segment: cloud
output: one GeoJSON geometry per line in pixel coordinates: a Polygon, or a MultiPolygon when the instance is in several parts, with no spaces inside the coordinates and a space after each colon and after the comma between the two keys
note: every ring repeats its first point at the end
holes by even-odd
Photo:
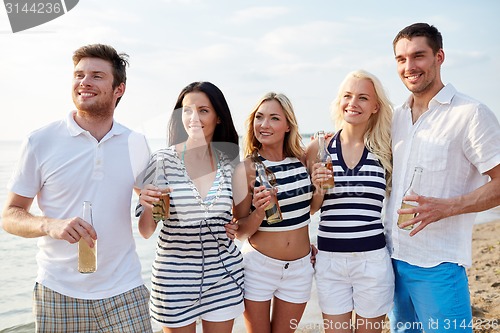
{"type": "Polygon", "coordinates": [[[486,65],[493,60],[489,55],[483,52],[479,51],[473,51],[452,49],[450,50],[445,50],[446,57],[445,60],[446,66],[450,67],[465,67],[473,65],[486,65]]]}
{"type": "Polygon", "coordinates": [[[268,20],[285,15],[290,12],[290,8],[279,6],[263,6],[261,7],[252,7],[241,10],[236,11],[232,17],[229,20],[230,23],[241,24],[263,20],[268,20]]]}
{"type": "Polygon", "coordinates": [[[351,17],[342,22],[336,21],[310,21],[303,24],[282,26],[268,32],[258,41],[258,52],[267,55],[282,63],[307,62],[315,63],[328,61],[333,57],[340,55],[351,62],[364,59],[372,53],[380,54],[386,50],[390,50],[390,43],[385,38],[385,27],[372,20],[355,17],[351,17]]]}
{"type": "Polygon", "coordinates": [[[198,4],[202,3],[202,0],[162,0],[163,3],[170,4],[174,4],[191,5],[198,4]]]}
{"type": "Polygon", "coordinates": [[[332,31],[341,30],[340,26],[334,22],[320,22],[308,23],[296,26],[288,26],[280,27],[271,31],[263,36],[259,43],[258,50],[282,61],[291,62],[296,61],[306,55],[314,55],[315,50],[325,47],[329,48],[336,44],[335,37],[338,35],[332,31]]]}

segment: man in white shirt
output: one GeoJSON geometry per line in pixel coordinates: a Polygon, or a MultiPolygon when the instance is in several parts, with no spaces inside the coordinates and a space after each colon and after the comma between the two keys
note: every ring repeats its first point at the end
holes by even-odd
{"type": "Polygon", "coordinates": [[[500,204],[500,128],[497,118],[485,105],[456,91],[451,84],[444,85],[441,80],[440,70],[445,58],[441,34],[436,28],[425,23],[416,23],[401,30],[395,38],[393,44],[398,73],[402,81],[412,94],[406,102],[395,110],[392,128],[394,170],[393,175],[393,190],[387,208],[386,227],[396,280],[394,308],[390,316],[392,332],[472,332],[472,317],[467,277],[465,267],[471,265],[471,252],[472,232],[475,213],[495,207],[500,204]],[[415,167],[421,167],[423,171],[419,194],[403,196],[409,186],[415,167]],[[402,200],[418,203],[414,208],[400,209],[402,200]],[[412,214],[412,218],[397,226],[399,214],[412,214]],[[413,230],[403,230],[408,226],[413,226],[413,230]]]}
{"type": "Polygon", "coordinates": [[[73,101],[77,110],[69,113],[65,119],[54,122],[31,133],[23,145],[20,160],[8,186],[10,190],[2,216],[4,230],[22,237],[38,237],[38,272],[33,296],[36,332],[152,332],[148,306],[149,293],[141,277],[141,266],[135,247],[131,224],[131,199],[134,187],[138,187],[149,158],[149,148],[144,136],[134,132],[114,121],[114,110],[125,91],[127,55],[118,53],[109,45],[95,44],[81,47],[73,55],[74,68],[72,89],[73,101]],[[90,275],[78,272],[78,243],[81,238],[92,247],[97,243],[97,270],[90,275]],[[92,205],[92,224],[82,219],[82,203],[89,200],[92,205]],[[35,196],[43,216],[35,216],[28,211],[35,196]]]}

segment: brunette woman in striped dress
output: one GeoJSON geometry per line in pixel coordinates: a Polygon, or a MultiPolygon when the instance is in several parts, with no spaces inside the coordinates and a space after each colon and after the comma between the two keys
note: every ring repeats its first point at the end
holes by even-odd
{"type": "Polygon", "coordinates": [[[238,162],[238,137],[224,96],[216,86],[208,82],[194,82],[183,89],[177,101],[170,123],[169,147],[158,151],[153,155],[145,177],[145,185],[141,192],[139,230],[143,237],[148,238],[153,234],[157,226],[152,217],[152,204],[158,201],[159,188],[151,184],[156,180],[156,185],[168,185],[170,189],[170,216],[164,220],[159,233],[155,259],[152,269],[152,285],[150,307],[152,319],[163,327],[163,332],[179,332],[196,333],[196,320],[201,319],[204,333],[228,333],[232,330],[234,319],[244,311],[242,255],[232,240],[228,238],[224,226],[232,220],[232,192],[231,185],[234,162],[238,162]],[[160,173],[155,172],[157,155],[161,155],[160,173]]]}

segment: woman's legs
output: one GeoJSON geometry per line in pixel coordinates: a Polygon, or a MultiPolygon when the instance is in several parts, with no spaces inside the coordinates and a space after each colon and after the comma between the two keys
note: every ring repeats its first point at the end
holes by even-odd
{"type": "Polygon", "coordinates": [[[253,301],[245,299],[245,307],[244,316],[247,333],[271,333],[270,315],[270,311],[271,301],[253,301]]]}
{"type": "Polygon", "coordinates": [[[306,306],[307,302],[298,304],[284,301],[274,296],[272,313],[271,330],[272,333],[281,333],[294,332],[301,319],[306,306]]]}
{"type": "Polygon", "coordinates": [[[326,333],[353,333],[352,327],[353,329],[352,320],[352,312],[342,314],[338,315],[331,315],[323,313],[323,327],[326,333]]]}

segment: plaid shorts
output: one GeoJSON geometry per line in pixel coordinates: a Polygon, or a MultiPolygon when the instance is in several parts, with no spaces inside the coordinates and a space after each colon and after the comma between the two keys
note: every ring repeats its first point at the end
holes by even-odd
{"type": "Polygon", "coordinates": [[[56,333],[85,332],[128,332],[133,333],[152,332],[148,303],[149,299],[149,290],[144,286],[140,286],[122,294],[110,298],[95,300],[77,299],[60,294],[36,282],[33,297],[34,297],[33,308],[36,324],[36,332],[56,333]]]}

